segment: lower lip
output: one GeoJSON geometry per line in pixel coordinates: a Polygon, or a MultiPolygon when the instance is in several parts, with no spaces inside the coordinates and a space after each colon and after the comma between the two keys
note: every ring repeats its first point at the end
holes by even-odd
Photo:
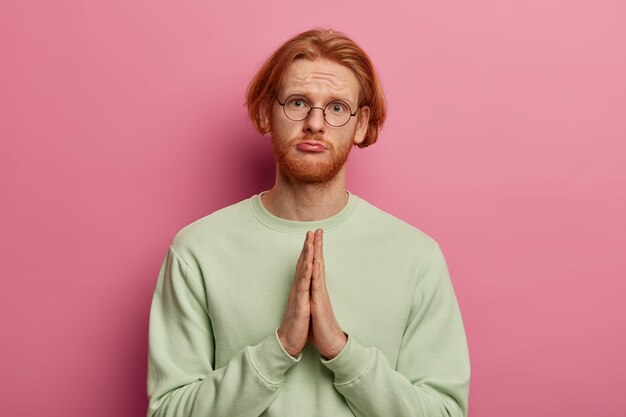
{"type": "Polygon", "coordinates": [[[310,152],[325,152],[326,150],[323,146],[319,145],[302,144],[299,144],[295,147],[300,150],[310,152]]]}

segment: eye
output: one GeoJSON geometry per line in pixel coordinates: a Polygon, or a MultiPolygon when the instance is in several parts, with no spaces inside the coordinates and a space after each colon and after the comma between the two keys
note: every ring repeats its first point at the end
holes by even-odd
{"type": "Polygon", "coordinates": [[[297,109],[307,109],[309,106],[308,102],[306,98],[300,97],[293,97],[289,99],[287,103],[290,108],[297,109]]]}
{"type": "Polygon", "coordinates": [[[347,104],[343,102],[339,101],[335,101],[330,103],[329,103],[327,107],[328,111],[337,114],[349,113],[349,108],[347,104]]]}

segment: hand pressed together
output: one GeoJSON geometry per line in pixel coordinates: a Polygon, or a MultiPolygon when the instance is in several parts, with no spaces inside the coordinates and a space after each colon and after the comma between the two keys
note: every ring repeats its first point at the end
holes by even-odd
{"type": "Polygon", "coordinates": [[[303,248],[297,262],[294,280],[289,294],[286,311],[278,333],[279,338],[286,351],[293,356],[297,356],[304,347],[307,340],[311,340],[322,356],[328,359],[334,358],[343,348],[347,342],[347,336],[341,329],[335,317],[326,285],[325,269],[323,254],[323,229],[318,229],[314,232],[307,232],[303,248]]]}

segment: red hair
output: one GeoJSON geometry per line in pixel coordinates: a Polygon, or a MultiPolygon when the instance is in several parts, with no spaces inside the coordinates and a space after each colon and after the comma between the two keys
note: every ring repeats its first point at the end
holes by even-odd
{"type": "Polygon", "coordinates": [[[357,145],[362,148],[371,145],[376,141],[386,117],[386,104],[381,82],[369,58],[363,49],[345,35],[334,30],[318,29],[313,29],[297,35],[290,39],[274,52],[270,58],[263,64],[249,84],[246,93],[246,103],[250,118],[256,130],[263,134],[271,131],[271,110],[278,92],[286,69],[294,60],[301,59],[313,60],[323,58],[348,67],[355,74],[360,86],[359,107],[367,105],[370,109],[370,116],[367,131],[363,142],[357,145]]]}

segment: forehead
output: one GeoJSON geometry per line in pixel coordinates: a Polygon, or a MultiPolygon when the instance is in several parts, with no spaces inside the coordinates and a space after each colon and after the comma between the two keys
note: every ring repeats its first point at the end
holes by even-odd
{"type": "Polygon", "coordinates": [[[332,61],[321,59],[314,60],[298,59],[291,63],[285,71],[281,85],[280,92],[284,94],[289,94],[300,93],[317,97],[324,98],[332,97],[337,98],[345,98],[356,103],[358,99],[360,88],[358,80],[353,72],[347,67],[332,61]]]}

